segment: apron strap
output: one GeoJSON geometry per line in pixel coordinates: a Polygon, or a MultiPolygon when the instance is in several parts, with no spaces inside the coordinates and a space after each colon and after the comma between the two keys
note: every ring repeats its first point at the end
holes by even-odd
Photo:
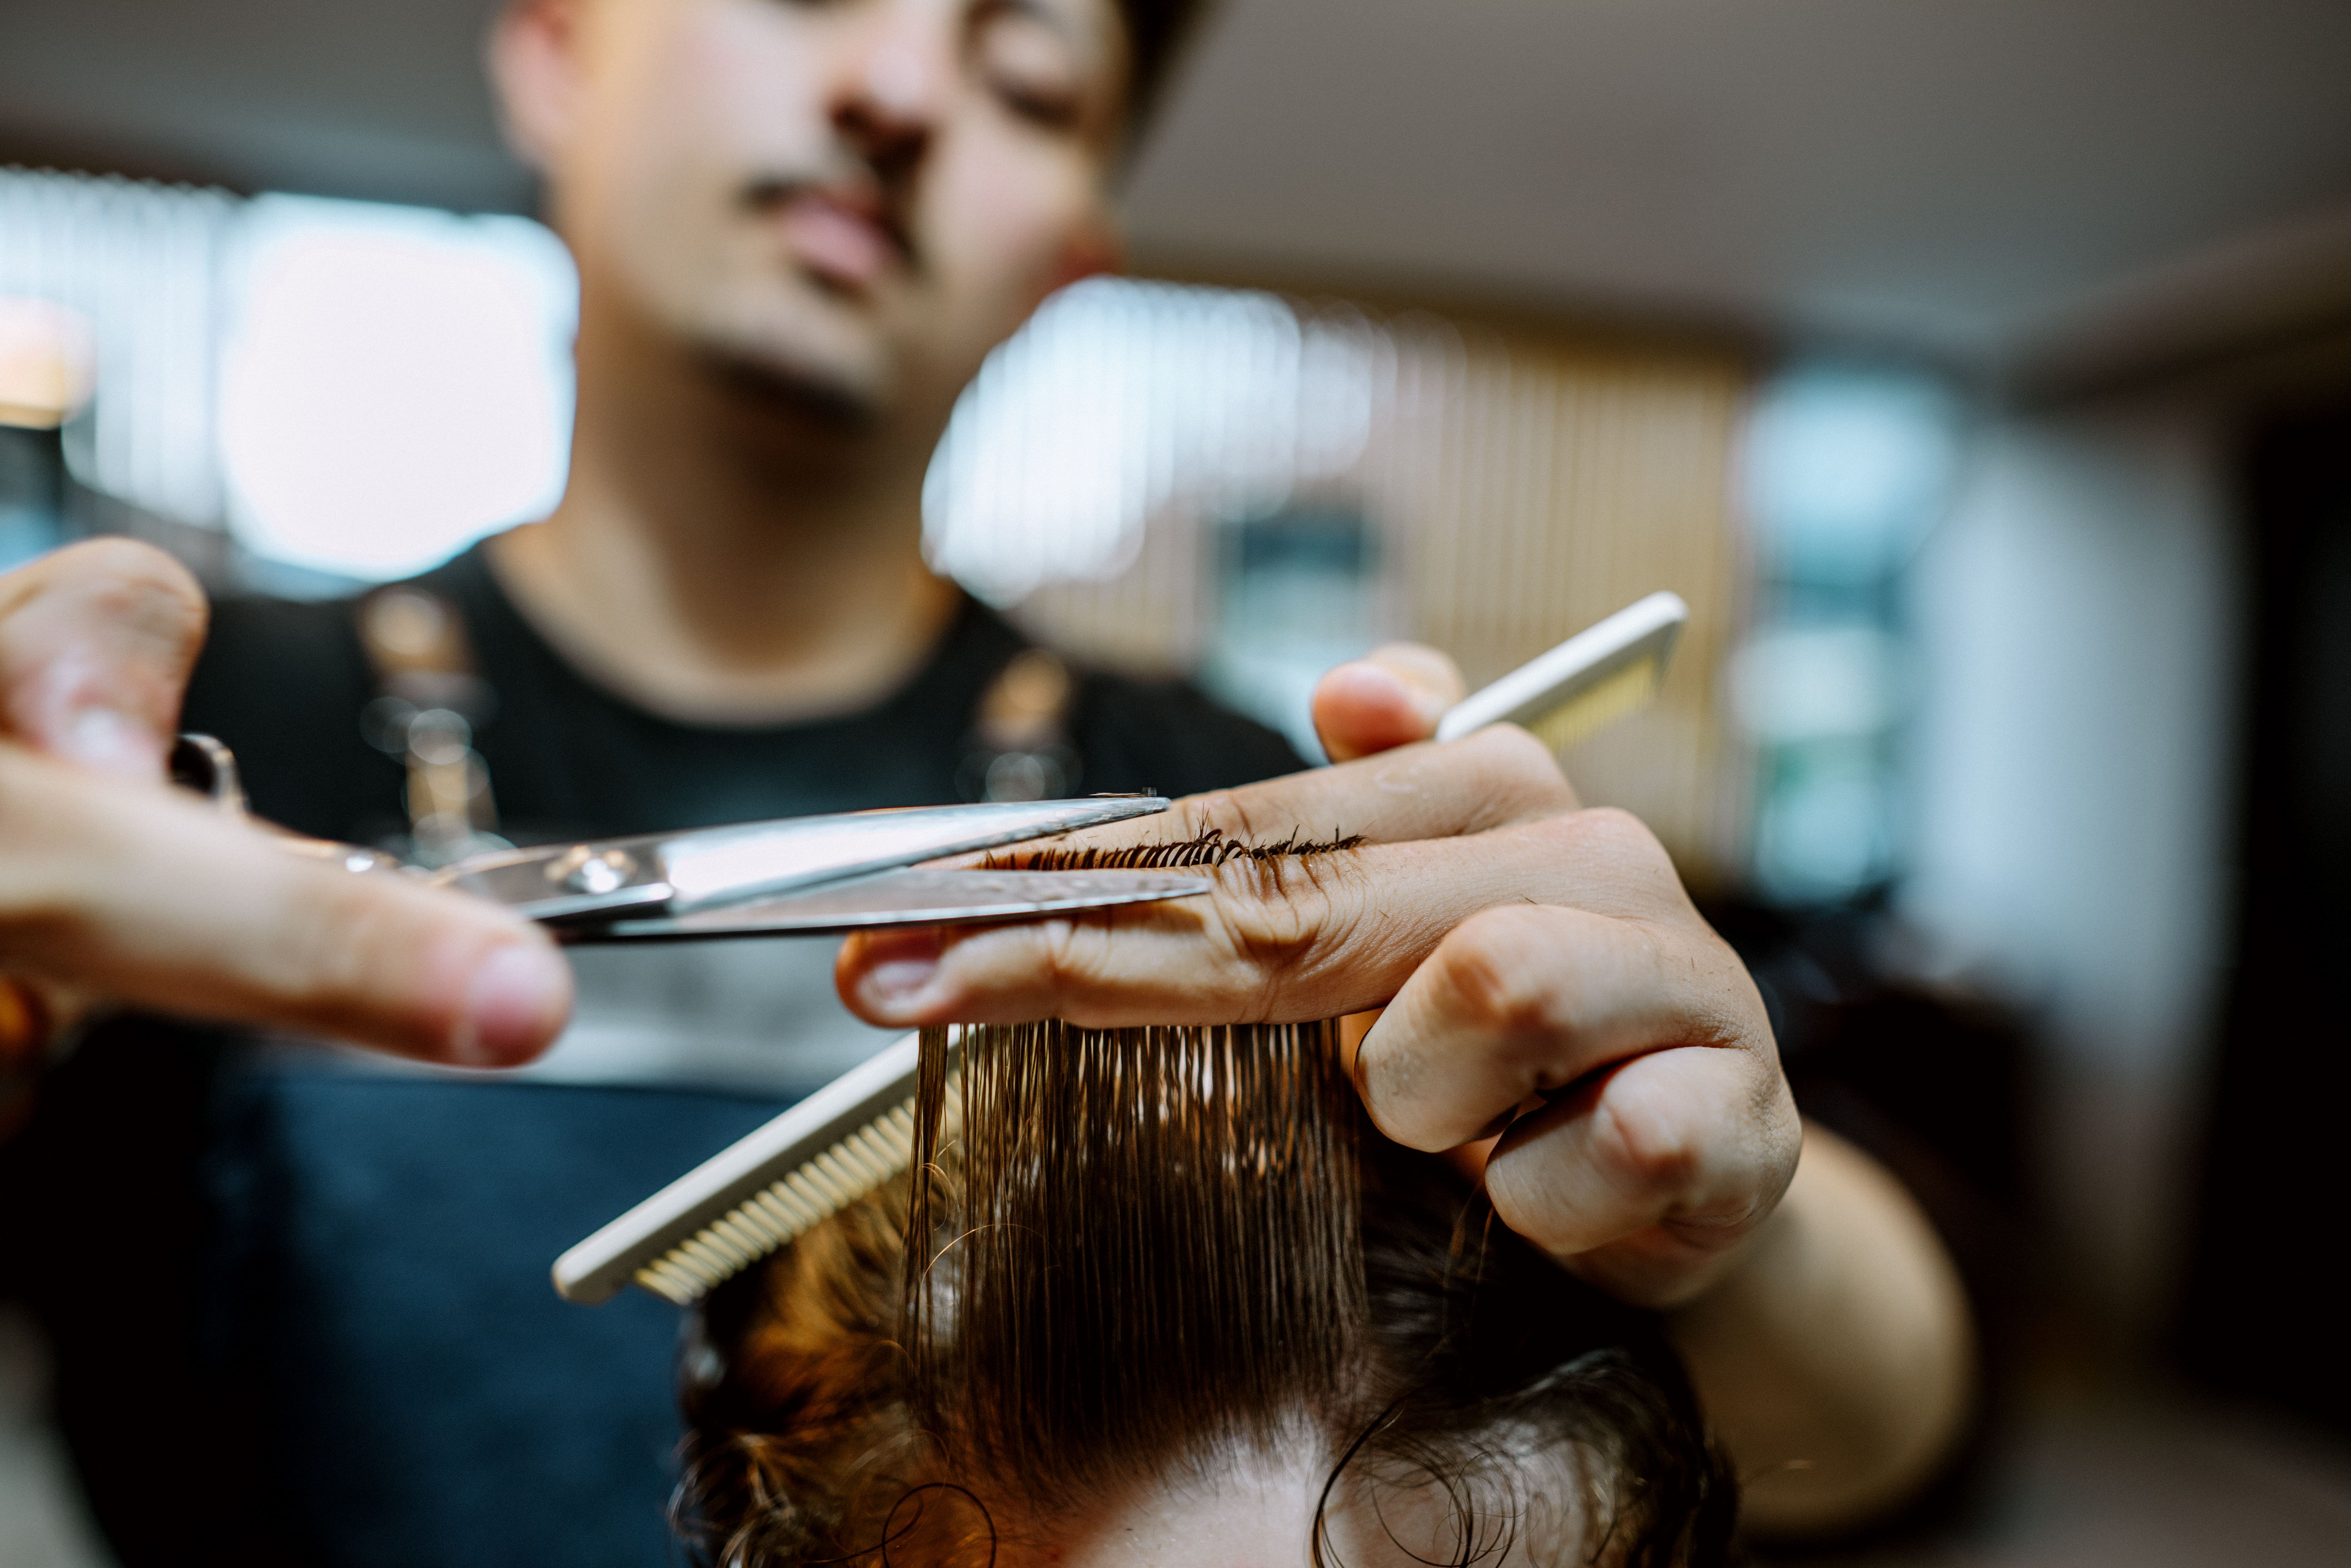
{"type": "Polygon", "coordinates": [[[358,636],[375,677],[375,695],[361,714],[362,731],[374,747],[402,762],[406,771],[405,805],[410,831],[391,847],[414,863],[435,867],[482,851],[512,847],[494,832],[498,821],[486,765],[473,744],[475,732],[496,716],[496,693],[477,673],[462,617],[455,605],[442,596],[407,583],[376,590],[355,601],[358,636]]]}
{"type": "Polygon", "coordinates": [[[957,779],[959,791],[967,800],[1028,800],[1062,798],[1075,793],[1083,773],[1081,758],[1071,738],[1069,722],[1079,683],[1064,661],[1045,649],[1030,646],[1014,655],[984,689],[977,706],[957,779]]]}

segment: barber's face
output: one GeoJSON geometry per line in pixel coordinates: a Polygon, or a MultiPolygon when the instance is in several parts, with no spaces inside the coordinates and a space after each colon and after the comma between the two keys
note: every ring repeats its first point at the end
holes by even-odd
{"type": "Polygon", "coordinates": [[[1050,290],[1113,259],[1102,184],[1118,132],[1126,66],[1123,36],[1110,0],[525,0],[499,37],[499,68],[517,136],[550,174],[558,222],[580,259],[588,310],[626,310],[721,364],[869,418],[940,414],[982,359],[1050,290]]]}

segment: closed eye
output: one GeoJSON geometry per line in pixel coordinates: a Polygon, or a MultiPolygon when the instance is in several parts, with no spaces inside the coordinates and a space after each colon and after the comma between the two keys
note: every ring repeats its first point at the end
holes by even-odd
{"type": "Polygon", "coordinates": [[[1103,89],[1106,67],[1100,49],[1088,47],[1074,20],[1035,0],[999,0],[982,7],[974,19],[973,62],[984,86],[1019,118],[1050,129],[1072,129],[1089,118],[1094,98],[1103,89]]]}

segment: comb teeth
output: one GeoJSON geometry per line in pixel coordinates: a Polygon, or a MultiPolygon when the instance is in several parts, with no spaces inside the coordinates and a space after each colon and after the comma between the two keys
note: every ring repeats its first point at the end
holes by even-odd
{"type": "MultiPolygon", "coordinates": [[[[688,1306],[731,1277],[798,1239],[820,1222],[906,1173],[913,1160],[915,1102],[910,1097],[775,1182],[640,1270],[632,1276],[638,1285],[680,1306],[688,1306]]],[[[942,1133],[959,1122],[960,1096],[951,1084],[944,1109],[942,1133]]]]}
{"type": "Polygon", "coordinates": [[[1618,718],[1645,706],[1654,695],[1660,672],[1656,657],[1644,657],[1604,677],[1573,698],[1527,725],[1530,731],[1555,754],[1601,730],[1618,718]]]}

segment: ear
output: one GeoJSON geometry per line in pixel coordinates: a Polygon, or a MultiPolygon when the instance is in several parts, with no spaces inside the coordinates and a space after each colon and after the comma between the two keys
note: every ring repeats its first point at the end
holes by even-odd
{"type": "Polygon", "coordinates": [[[487,68],[496,91],[506,139],[516,154],[534,169],[545,174],[571,139],[580,87],[585,0],[510,0],[493,25],[486,47],[487,68]]]}

